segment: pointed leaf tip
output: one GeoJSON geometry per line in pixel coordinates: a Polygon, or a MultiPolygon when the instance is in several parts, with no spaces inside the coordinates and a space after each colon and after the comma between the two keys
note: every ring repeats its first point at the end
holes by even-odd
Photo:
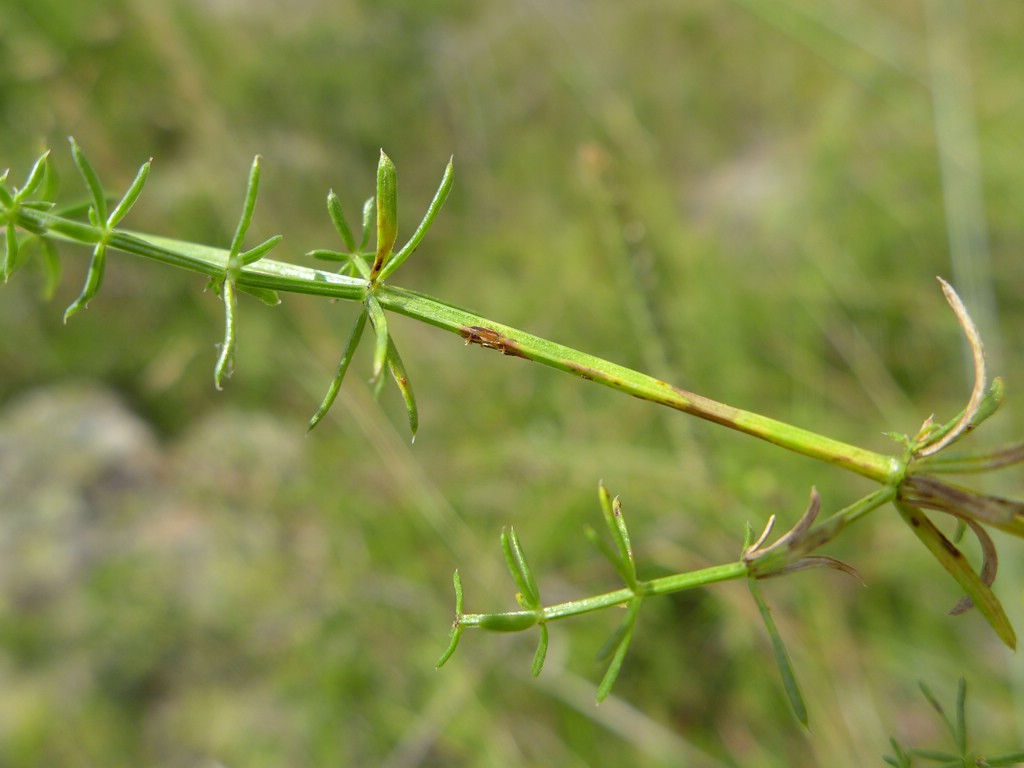
{"type": "Polygon", "coordinates": [[[394,164],[382,148],[377,175],[376,211],[377,215],[377,245],[376,254],[371,273],[374,277],[378,275],[392,253],[397,236],[397,172],[394,164]]]}

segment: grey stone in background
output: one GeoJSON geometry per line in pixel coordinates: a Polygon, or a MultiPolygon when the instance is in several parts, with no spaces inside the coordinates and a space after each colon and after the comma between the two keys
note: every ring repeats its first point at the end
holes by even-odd
{"type": "Polygon", "coordinates": [[[68,384],[32,390],[6,403],[0,411],[0,581],[8,595],[18,601],[32,601],[63,586],[94,559],[105,545],[101,534],[107,519],[124,511],[123,500],[156,482],[161,450],[153,430],[110,391],[88,384],[68,384]]]}
{"type": "Polygon", "coordinates": [[[162,446],[152,428],[111,391],[92,384],[67,384],[28,391],[0,407],[0,587],[16,605],[33,605],[64,590],[92,566],[118,556],[157,558],[174,571],[213,553],[219,536],[242,543],[268,527],[267,513],[278,491],[299,474],[304,443],[302,425],[284,425],[268,414],[217,409],[188,427],[177,442],[162,446]]]}

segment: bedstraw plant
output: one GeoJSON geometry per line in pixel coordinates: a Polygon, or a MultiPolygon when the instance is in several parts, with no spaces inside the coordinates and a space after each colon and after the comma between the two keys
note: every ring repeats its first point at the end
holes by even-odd
{"type": "Polygon", "coordinates": [[[785,689],[797,719],[806,724],[808,715],[786,649],[759,588],[759,580],[814,568],[831,568],[856,576],[852,566],[818,552],[851,525],[889,504],[965,592],[953,614],[976,608],[1005,645],[1016,648],[1016,634],[992,588],[999,560],[988,528],[1024,537],[1024,503],[980,493],[945,480],[945,475],[988,472],[1024,461],[1024,441],[995,449],[961,452],[958,445],[998,409],[1004,396],[1001,379],[988,380],[982,341],[968,312],[951,285],[939,277],[940,287],[964,334],[973,361],[974,385],[963,411],[942,423],[928,417],[914,435],[890,434],[896,444],[891,454],[882,454],[761,415],[726,405],[609,361],[522,331],[437,299],[389,284],[392,277],[423,241],[452,187],[453,165],[449,160],[432,203],[409,239],[398,249],[397,173],[393,162],[381,151],[374,194],[363,206],[358,240],[333,190],[327,196],[327,211],[342,244],[306,254],[321,265],[309,266],[267,258],[282,239],[279,235],[246,250],[243,245],[256,207],[260,178],[259,157],[252,164],[238,227],[227,248],[133,232],[119,226],[142,192],[151,165],[145,162],[127,191],[113,206],[83,150],[71,139],[71,151],[91,201],[85,209],[61,209],[55,202],[56,188],[47,153],[36,162],[19,188],[0,178],[0,221],[5,227],[4,281],[9,280],[34,254],[40,260],[50,292],[60,277],[56,243],[69,242],[92,249],[92,258],[81,294],[65,311],[65,322],[88,305],[100,291],[109,250],[137,256],[204,275],[225,306],[225,331],[213,372],[217,389],[231,373],[238,337],[235,312],[238,293],[252,294],[273,307],[282,293],[309,294],[360,303],[361,309],[325,394],[308,423],[316,427],[333,403],[368,325],[374,338],[371,378],[378,394],[390,377],[403,398],[413,439],[418,427],[417,406],[409,375],[388,324],[388,313],[398,313],[461,336],[465,343],[554,368],[584,379],[718,424],[872,479],[879,488],[823,517],[821,496],[812,487],[805,512],[791,529],[772,540],[775,515],[768,516],[758,535],[750,524],[735,560],[717,566],[648,579],[642,578],[620,500],[599,484],[598,500],[607,536],[588,528],[585,535],[611,564],[624,585],[619,589],[558,604],[546,604],[518,536],[510,526],[501,533],[501,551],[517,590],[518,611],[467,613],[458,570],[453,576],[456,604],[449,644],[437,664],[447,663],[467,629],[514,632],[536,629],[539,637],[531,672],[540,674],[547,650],[550,622],[621,605],[627,611],[602,652],[609,665],[596,693],[599,701],[608,695],[625,659],[643,603],[650,598],[730,580],[745,579],[764,621],[785,689]],[[961,550],[958,537],[969,530],[979,543],[983,561],[975,571],[961,550]],[[934,512],[950,516],[957,522],[957,535],[948,538],[931,519],[934,512]]]}

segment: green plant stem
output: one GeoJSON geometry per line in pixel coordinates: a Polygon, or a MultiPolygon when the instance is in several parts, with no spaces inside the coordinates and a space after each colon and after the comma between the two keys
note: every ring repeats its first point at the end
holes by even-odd
{"type": "MultiPolygon", "coordinates": [[[[531,360],[728,427],[813,458],[847,469],[886,485],[898,486],[905,470],[904,462],[894,457],[867,450],[761,415],[730,406],[673,386],[657,378],[507,326],[417,292],[379,284],[372,291],[382,307],[458,334],[468,342],[499,350],[504,354],[531,360]]],[[[236,281],[237,286],[363,301],[368,288],[365,280],[267,259],[241,268],[236,281]]],[[[138,235],[119,230],[108,235],[107,247],[211,276],[223,276],[228,268],[229,251],[160,237],[138,235]]],[[[85,244],[96,243],[102,233],[91,225],[42,212],[20,209],[16,213],[18,225],[27,231],[85,244]]]]}
{"type": "Polygon", "coordinates": [[[849,470],[884,484],[898,484],[903,471],[902,463],[896,458],[856,447],[774,419],[727,405],[671,385],[659,379],[508,326],[498,324],[466,311],[415,292],[397,288],[387,288],[377,295],[385,308],[460,334],[469,342],[500,350],[503,354],[528,359],[628,393],[636,397],[658,403],[754,436],[796,452],[849,470]]]}
{"type": "MultiPolygon", "coordinates": [[[[719,582],[748,577],[747,565],[742,562],[735,562],[685,573],[675,574],[648,581],[639,582],[639,593],[645,597],[674,593],[719,582]]],[[[540,622],[546,622],[583,614],[630,602],[637,595],[631,588],[623,588],[611,592],[545,607],[540,612],[540,622]]],[[[459,624],[464,627],[477,627],[496,614],[462,614],[459,618],[459,624]]],[[[537,611],[527,610],[509,612],[503,615],[509,618],[535,616],[537,611]]]]}

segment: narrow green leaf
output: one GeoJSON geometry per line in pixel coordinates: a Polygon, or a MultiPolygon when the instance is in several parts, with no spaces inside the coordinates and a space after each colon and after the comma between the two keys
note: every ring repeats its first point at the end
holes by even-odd
{"type": "Polygon", "coordinates": [[[6,209],[10,209],[14,207],[15,203],[15,199],[10,190],[7,189],[6,182],[10,172],[10,169],[5,169],[0,175],[0,204],[6,209]]]}
{"type": "Polygon", "coordinates": [[[774,657],[781,676],[784,688],[795,716],[806,728],[808,725],[808,716],[805,703],[801,693],[789,655],[766,602],[755,578],[749,578],[747,583],[754,598],[768,633],[774,657]]]}
{"type": "MultiPolygon", "coordinates": [[[[360,313],[339,363],[334,377],[325,396],[316,412],[308,423],[307,429],[312,430],[321,420],[333,404],[339,391],[348,368],[362,335],[367,319],[367,312],[365,308],[360,313]]],[[[457,595],[461,600],[461,584],[457,588],[457,595]]],[[[456,570],[456,579],[458,578],[456,570]]]]}
{"type": "Polygon", "coordinates": [[[996,756],[987,757],[986,762],[988,766],[1014,766],[1024,762],[1024,751],[1020,751],[996,756]]]}
{"type": "Polygon", "coordinates": [[[615,651],[607,670],[596,692],[596,702],[600,703],[606,700],[619,674],[631,641],[635,627],[642,598],[638,595],[630,601],[625,618],[613,637],[619,638],[615,651]]]}
{"type": "Polygon", "coordinates": [[[372,385],[371,392],[374,400],[379,401],[384,389],[386,381],[385,377],[382,375],[368,382],[372,385]]]}
{"type": "Polygon", "coordinates": [[[233,371],[234,354],[236,341],[236,325],[235,318],[236,300],[233,281],[225,280],[222,285],[222,298],[225,308],[225,335],[215,367],[215,386],[217,390],[223,390],[222,382],[225,377],[230,377],[233,371]]]}
{"type": "Polygon", "coordinates": [[[339,270],[339,274],[358,275],[364,279],[370,280],[370,268],[365,258],[366,254],[355,252],[346,253],[325,249],[310,250],[306,255],[320,260],[336,262],[340,262],[344,265],[339,270]]]}
{"type": "Polygon", "coordinates": [[[276,306],[280,304],[281,300],[277,291],[253,286],[241,285],[236,284],[237,289],[241,291],[257,298],[268,306],[276,306]]]}
{"type": "Polygon", "coordinates": [[[623,540],[621,529],[616,517],[621,514],[621,508],[618,503],[618,498],[614,497],[610,505],[602,503],[602,511],[606,525],[617,548],[622,562],[627,563],[631,558],[631,553],[627,541],[623,540]]]}
{"type": "Polygon", "coordinates": [[[244,267],[257,262],[265,256],[284,239],[282,235],[275,235],[253,248],[243,253],[239,254],[239,260],[244,267]]]}
{"type": "Polygon", "coordinates": [[[356,251],[355,241],[344,215],[340,200],[333,189],[328,192],[327,205],[329,215],[339,235],[350,252],[356,251]]]}
{"type": "MultiPolygon", "coordinates": [[[[79,219],[87,214],[93,207],[88,201],[79,201],[67,204],[56,208],[55,213],[58,217],[73,219],[79,219]]],[[[114,202],[111,198],[110,202],[114,202]]]]}
{"type": "Polygon", "coordinates": [[[407,412],[413,441],[415,441],[418,425],[418,410],[414,394],[408,374],[397,348],[392,338],[387,359],[388,368],[402,396],[407,412]]]}
{"type": "Polygon", "coordinates": [[[74,161],[92,197],[92,205],[97,220],[94,224],[99,225],[107,221],[107,202],[100,182],[95,170],[74,138],[69,136],[69,140],[74,161]]]}
{"type": "Polygon", "coordinates": [[[584,527],[584,534],[588,541],[610,562],[617,573],[624,583],[628,583],[630,572],[628,565],[621,560],[618,550],[609,545],[593,527],[586,525],[584,527]]]}
{"type": "Polygon", "coordinates": [[[936,762],[945,761],[943,765],[935,768],[943,768],[948,765],[951,768],[962,768],[964,764],[957,755],[940,750],[914,748],[909,751],[913,756],[920,757],[936,762]]]}
{"type": "Polygon", "coordinates": [[[635,566],[629,536],[622,513],[618,496],[613,499],[602,482],[599,486],[599,498],[602,514],[615,546],[614,551],[589,525],[584,528],[585,536],[609,561],[626,585],[634,592],[638,591],[635,566]]]}
{"type": "Polygon", "coordinates": [[[98,242],[95,247],[82,291],[77,299],[65,310],[64,319],[65,324],[70,317],[82,309],[86,308],[91,300],[95,297],[102,283],[105,269],[106,246],[105,242],[98,242]]]}
{"type": "Polygon", "coordinates": [[[549,640],[548,629],[544,622],[539,625],[539,632],[540,636],[531,667],[531,673],[533,677],[538,677],[542,671],[546,656],[549,640]]]}
{"type": "Polygon", "coordinates": [[[456,650],[463,628],[460,622],[461,617],[463,613],[463,590],[460,577],[457,568],[453,575],[453,581],[456,599],[456,609],[448,646],[436,663],[434,668],[440,668],[449,660],[456,650]]]}
{"type": "Polygon", "coordinates": [[[40,200],[51,201],[55,200],[58,192],[60,181],[60,177],[55,163],[50,162],[49,158],[43,164],[44,175],[41,189],[38,196],[40,200]]]}
{"type": "Polygon", "coordinates": [[[61,264],[56,248],[50,240],[46,239],[38,239],[43,249],[43,264],[44,276],[43,297],[48,300],[52,299],[60,280],[61,272],[61,264]]]}
{"type": "Polygon", "coordinates": [[[541,609],[541,602],[538,588],[526,559],[517,535],[512,527],[508,527],[501,532],[501,544],[507,567],[519,590],[521,596],[520,601],[524,608],[535,610],[541,609]]]}
{"type": "Polygon", "coordinates": [[[359,252],[353,252],[351,255],[350,266],[355,267],[355,272],[362,278],[368,281],[371,279],[370,274],[370,266],[363,254],[359,252]]]}
{"type": "Polygon", "coordinates": [[[19,200],[24,200],[33,195],[43,182],[47,174],[47,168],[50,151],[46,150],[36,161],[33,166],[28,175],[24,186],[18,190],[17,196],[19,200]]]}
{"type": "Polygon", "coordinates": [[[55,208],[55,204],[53,202],[41,200],[29,200],[21,203],[19,207],[24,209],[42,212],[50,212],[55,208]]]}
{"type": "Polygon", "coordinates": [[[390,338],[385,314],[376,297],[371,293],[367,292],[365,299],[365,305],[376,336],[375,349],[371,379],[372,382],[380,382],[383,371],[386,363],[388,350],[390,346],[390,338]]]}
{"type": "Polygon", "coordinates": [[[933,473],[966,474],[986,472],[1024,462],[1024,440],[992,449],[968,452],[952,452],[946,451],[916,464],[914,469],[933,473]]]}
{"type": "Polygon", "coordinates": [[[251,223],[258,194],[261,160],[260,156],[256,154],[251,165],[243,209],[236,231],[231,243],[230,251],[233,256],[240,254],[244,237],[251,223]]]}
{"type": "Polygon", "coordinates": [[[17,266],[18,259],[19,243],[16,228],[13,220],[9,220],[5,227],[5,250],[3,266],[3,279],[6,283],[13,274],[17,266]]]}
{"type": "Polygon", "coordinates": [[[628,585],[635,588],[636,584],[636,574],[635,563],[629,535],[624,518],[619,498],[615,497],[612,504],[613,510],[611,525],[612,534],[618,546],[623,562],[627,566],[629,574],[628,585]]]}
{"type": "Polygon", "coordinates": [[[350,254],[326,249],[315,249],[306,253],[306,256],[320,260],[336,262],[348,262],[351,258],[350,254]]]}
{"type": "Polygon", "coordinates": [[[908,504],[897,501],[895,503],[901,516],[915,534],[925,545],[942,566],[960,585],[1003,642],[1013,650],[1016,646],[1016,634],[1002,606],[990,588],[971,568],[963,554],[940,532],[921,510],[908,504]]]}
{"type": "Polygon", "coordinates": [[[385,280],[398,269],[417,248],[429,230],[441,209],[451,189],[453,181],[453,159],[450,159],[445,169],[441,183],[431,202],[423,219],[410,239],[383,269],[380,275],[380,280],[385,280]]]}
{"type": "Polygon", "coordinates": [[[910,768],[912,761],[911,757],[892,736],[890,738],[890,743],[896,755],[896,758],[886,756],[882,759],[890,765],[900,768],[910,768]]]}
{"type": "Polygon", "coordinates": [[[939,510],[953,516],[1000,529],[1019,537],[1024,537],[1024,502],[983,494],[928,475],[909,474],[899,488],[901,501],[908,506],[939,510]]]}
{"type": "Polygon", "coordinates": [[[397,236],[397,176],[394,164],[382,149],[378,166],[376,203],[377,243],[376,254],[371,271],[372,276],[377,276],[391,255],[397,236]]]}
{"type": "Polygon", "coordinates": [[[151,159],[142,165],[128,190],[106,220],[106,228],[113,228],[125,217],[137,200],[148,177],[152,162],[151,159]]]}

